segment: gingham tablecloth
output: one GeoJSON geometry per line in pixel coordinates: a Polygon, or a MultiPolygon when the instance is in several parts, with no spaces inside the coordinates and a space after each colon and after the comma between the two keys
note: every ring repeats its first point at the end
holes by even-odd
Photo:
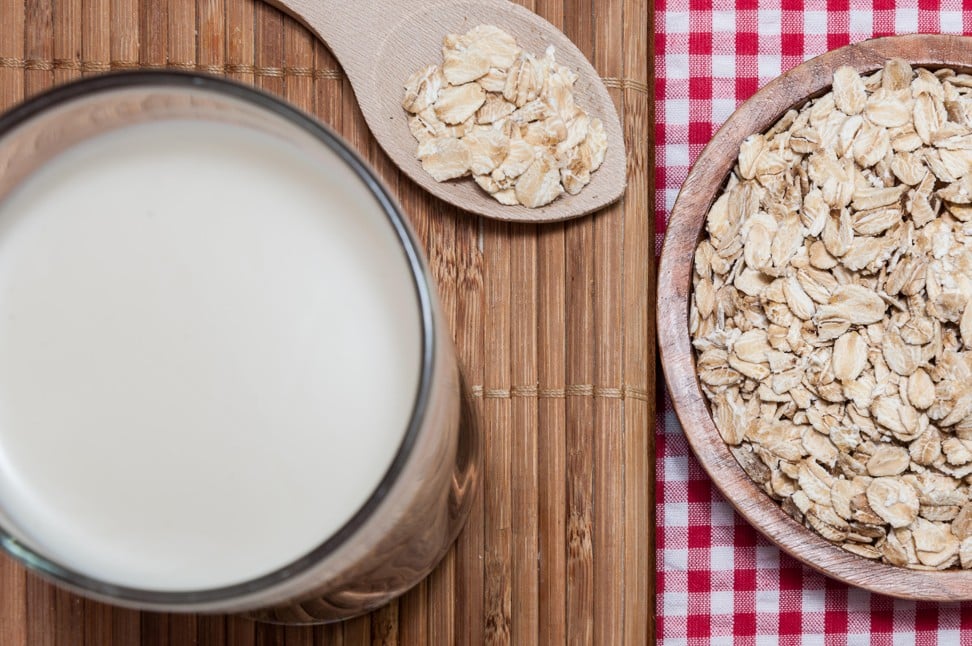
{"type": "MultiPolygon", "coordinates": [[[[657,431],[657,632],[659,643],[669,646],[680,644],[972,644],[972,604],[913,603],[865,592],[820,575],[782,553],[747,524],[717,492],[691,452],[665,393],[661,393],[659,425],[657,431]]],[[[761,1],[660,0],[655,3],[656,213],[659,249],[669,213],[690,166],[712,135],[740,103],[781,72],[828,50],[871,37],[919,32],[972,34],[972,4],[926,0],[898,3],[883,1],[870,4],[834,0],[810,2],[784,0],[781,4],[761,1]]]]}

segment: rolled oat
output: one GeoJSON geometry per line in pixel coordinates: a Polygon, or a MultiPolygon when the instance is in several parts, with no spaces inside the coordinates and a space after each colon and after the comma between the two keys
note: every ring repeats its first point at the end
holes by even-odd
{"type": "Polygon", "coordinates": [[[484,190],[505,206],[519,204],[532,208],[546,205],[564,193],[578,194],[603,162],[608,144],[602,122],[574,104],[573,89],[577,77],[574,72],[556,62],[552,46],[539,58],[520,49],[511,35],[492,25],[479,25],[463,35],[448,34],[443,42],[443,64],[427,66],[407,79],[402,106],[409,114],[409,128],[418,142],[417,155],[426,170],[437,182],[469,176],[484,190]]]}
{"type": "Polygon", "coordinates": [[[706,214],[706,233],[695,252],[690,324],[701,387],[711,404],[715,425],[743,469],[797,521],[856,555],[916,569],[972,568],[972,217],[972,76],[945,70],[912,69],[905,61],[892,60],[880,71],[864,76],[846,66],[834,72],[832,91],[787,114],[768,132],[747,137],[725,188],[706,214]]]}

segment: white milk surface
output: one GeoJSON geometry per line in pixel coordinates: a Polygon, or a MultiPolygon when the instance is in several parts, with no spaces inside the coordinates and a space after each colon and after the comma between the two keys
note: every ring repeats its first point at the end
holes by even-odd
{"type": "Polygon", "coordinates": [[[51,163],[0,204],[0,512],[25,540],[63,565],[112,583],[156,590],[206,589],[245,581],[283,567],[323,542],[361,507],[383,477],[399,445],[416,396],[421,350],[418,306],[406,259],[376,203],[337,158],[312,161],[295,147],[267,135],[229,125],[177,121],[134,126],[84,143],[51,163]]]}

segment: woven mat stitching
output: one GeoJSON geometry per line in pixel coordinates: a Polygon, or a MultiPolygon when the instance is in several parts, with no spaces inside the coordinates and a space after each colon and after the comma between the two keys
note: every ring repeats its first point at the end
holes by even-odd
{"type": "Polygon", "coordinates": [[[0,57],[0,68],[47,71],[62,70],[88,72],[104,72],[127,69],[174,69],[205,72],[213,74],[233,73],[240,74],[250,74],[260,77],[281,77],[288,76],[324,79],[341,79],[345,77],[339,70],[302,67],[274,67],[239,64],[212,65],[171,61],[165,64],[118,60],[112,61],[92,61],[72,59],[29,59],[6,57],[0,57]]]}
{"type": "Polygon", "coordinates": [[[588,397],[610,399],[632,399],[649,401],[649,392],[645,389],[625,384],[620,387],[603,387],[590,384],[573,384],[558,388],[546,388],[542,389],[536,386],[516,385],[506,388],[485,388],[481,385],[471,386],[469,390],[472,398],[493,399],[528,398],[553,399],[561,399],[569,397],[588,397]]]}
{"type": "Polygon", "coordinates": [[[650,90],[648,84],[634,79],[609,77],[602,77],[602,81],[606,87],[613,89],[630,90],[641,93],[648,94],[650,90]]]}
{"type": "MultiPolygon", "coordinates": [[[[151,69],[173,69],[203,72],[214,74],[251,74],[257,77],[283,77],[287,76],[323,79],[341,79],[345,76],[340,70],[303,67],[278,67],[228,63],[221,65],[216,65],[171,61],[166,64],[119,60],[107,61],[97,61],[70,59],[28,59],[12,57],[0,57],[0,69],[14,69],[48,71],[61,70],[87,72],[103,72],[144,68],[151,69]]],[[[610,89],[630,90],[647,94],[649,90],[647,83],[625,78],[606,77],[601,80],[610,89]]]]}

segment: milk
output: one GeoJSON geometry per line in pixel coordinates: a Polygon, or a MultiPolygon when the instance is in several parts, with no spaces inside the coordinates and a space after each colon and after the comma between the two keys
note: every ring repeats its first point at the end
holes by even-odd
{"type": "Polygon", "coordinates": [[[404,253],[385,216],[351,171],[330,152],[314,159],[282,139],[228,124],[174,121],[133,126],[87,141],[48,164],[0,204],[0,512],[10,530],[54,562],[109,583],[162,591],[207,589],[246,581],[287,565],[322,543],[362,507],[386,472],[400,444],[416,398],[421,357],[421,327],[415,287],[404,253]]]}

